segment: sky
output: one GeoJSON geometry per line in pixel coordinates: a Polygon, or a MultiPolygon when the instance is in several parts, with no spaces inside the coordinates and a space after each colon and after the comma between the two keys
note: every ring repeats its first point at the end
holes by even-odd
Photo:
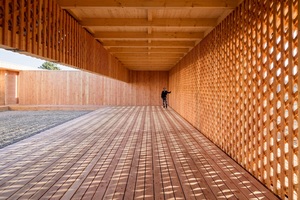
{"type": "MultiPolygon", "coordinates": [[[[0,48],[0,62],[10,63],[12,64],[26,67],[26,69],[37,69],[45,62],[47,61],[39,59],[33,57],[10,51],[6,50],[0,48]]],[[[61,65],[56,65],[62,70],[76,70],[73,68],[68,67],[61,65]]]]}

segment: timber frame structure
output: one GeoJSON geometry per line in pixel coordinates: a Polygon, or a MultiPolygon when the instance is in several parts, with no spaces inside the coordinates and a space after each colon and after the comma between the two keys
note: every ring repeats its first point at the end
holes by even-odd
{"type": "Polygon", "coordinates": [[[300,136],[299,129],[299,45],[299,0],[260,0],[226,1],[215,0],[207,1],[156,0],[149,6],[146,0],[112,1],[108,0],[102,1],[89,0],[83,1],[59,0],[0,0],[0,47],[14,51],[34,56],[110,77],[131,84],[130,72],[136,70],[169,71],[168,85],[173,94],[170,98],[171,107],[267,187],[282,199],[299,199],[300,187],[299,160],[300,156],[299,145],[300,136]],[[191,9],[195,7],[226,7],[226,16],[210,19],[183,19],[179,25],[177,20],[162,17],[155,20],[155,8],[178,8],[182,6],[191,9]],[[147,7],[147,14],[145,18],[121,20],[127,26],[134,26],[137,30],[131,31],[127,29],[118,33],[119,29],[111,27],[126,27],[118,22],[120,16],[108,18],[99,17],[94,19],[85,18],[81,13],[100,8],[103,10],[115,7],[119,9],[134,8],[138,10],[147,7]],[[197,27],[202,26],[210,28],[201,31],[189,31],[188,26],[197,27]],[[105,25],[110,27],[110,31],[101,31],[94,27],[105,25]],[[146,26],[147,34],[137,31],[146,26]],[[172,35],[172,29],[166,30],[171,26],[178,27],[172,35]],[[168,59],[161,59],[168,50],[168,59]],[[186,28],[188,33],[177,31],[186,28]],[[139,59],[142,51],[146,54],[139,59]],[[149,68],[155,64],[159,67],[149,68]],[[159,32],[165,28],[165,33],[159,32]],[[155,30],[156,26],[163,27],[155,30]]]}

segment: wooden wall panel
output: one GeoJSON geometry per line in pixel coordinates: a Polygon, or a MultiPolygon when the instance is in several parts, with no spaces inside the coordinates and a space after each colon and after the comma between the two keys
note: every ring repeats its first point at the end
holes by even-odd
{"type": "Polygon", "coordinates": [[[299,5],[299,0],[272,0],[268,1],[246,0],[212,31],[207,37],[170,71],[170,88],[173,92],[170,96],[171,106],[217,145],[268,187],[283,199],[299,199],[299,138],[299,5]]]}
{"type": "Polygon", "coordinates": [[[105,50],[102,45],[98,42],[70,16],[67,12],[63,10],[57,5],[56,0],[6,0],[2,0],[0,3],[1,18],[0,19],[0,47],[17,51],[51,61],[56,62],[73,67],[104,75],[109,77],[128,82],[129,70],[105,50]]]}
{"type": "Polygon", "coordinates": [[[6,83],[5,78],[5,72],[4,70],[0,70],[0,105],[5,105],[5,81],[6,83]]]}
{"type": "Polygon", "coordinates": [[[161,99],[160,95],[163,88],[164,87],[168,87],[168,72],[162,72],[156,71],[152,72],[142,71],[130,71],[130,85],[131,89],[130,90],[129,97],[127,98],[131,98],[131,101],[136,105],[162,105],[161,99]]]}
{"type": "Polygon", "coordinates": [[[0,69],[0,105],[18,104],[18,76],[19,72],[15,71],[12,71],[4,69],[0,69]]]}
{"type": "Polygon", "coordinates": [[[6,71],[5,78],[5,104],[8,105],[13,104],[17,104],[18,102],[18,95],[17,91],[18,83],[18,72],[8,71],[6,71]]]}
{"type": "Polygon", "coordinates": [[[130,83],[120,81],[107,77],[93,74],[81,71],[21,71],[20,74],[19,103],[25,105],[161,105],[160,95],[162,88],[168,86],[168,72],[137,72],[130,72],[130,83]]]}

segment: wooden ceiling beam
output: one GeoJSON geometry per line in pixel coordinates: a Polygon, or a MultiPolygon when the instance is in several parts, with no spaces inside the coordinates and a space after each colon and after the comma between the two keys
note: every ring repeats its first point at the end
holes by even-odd
{"type": "Polygon", "coordinates": [[[151,57],[153,58],[149,57],[142,56],[138,57],[116,57],[121,61],[143,61],[141,60],[146,61],[161,61],[172,62],[177,61],[182,57],[176,57],[172,58],[168,57],[151,57]]]}
{"type": "Polygon", "coordinates": [[[208,8],[206,7],[219,8],[235,8],[238,4],[238,0],[184,0],[186,1],[178,0],[151,0],[153,1],[145,0],[117,0],[119,1],[113,0],[72,0],[57,0],[58,4],[65,9],[69,9],[83,7],[119,7],[123,8],[126,7],[149,8],[170,8],[174,7],[176,8],[180,7],[184,8],[203,7],[208,8]]]}
{"type": "Polygon", "coordinates": [[[160,62],[152,62],[144,61],[128,62],[124,62],[120,61],[123,65],[128,66],[154,66],[158,67],[159,66],[174,66],[177,62],[166,63],[160,62]]]}
{"type": "Polygon", "coordinates": [[[128,65],[130,66],[123,66],[131,70],[136,71],[168,71],[175,65],[167,66],[147,66],[143,67],[139,66],[132,66],[128,65]]]}
{"type": "Polygon", "coordinates": [[[157,67],[166,66],[173,66],[177,63],[155,63],[141,62],[138,62],[134,63],[122,63],[125,67],[129,66],[133,67],[134,66],[144,67],[153,66],[157,67]]]}
{"type": "Polygon", "coordinates": [[[166,54],[158,53],[150,53],[150,55],[146,52],[144,53],[140,52],[142,53],[118,53],[114,54],[115,57],[120,58],[137,57],[137,58],[141,57],[156,58],[162,57],[167,58],[174,58],[183,57],[184,55],[184,53],[164,53],[166,54]]]}
{"type": "Polygon", "coordinates": [[[148,49],[148,47],[143,48],[139,48],[121,47],[113,47],[108,49],[108,51],[112,53],[129,53],[146,52],[153,52],[170,53],[185,53],[189,51],[191,49],[187,48],[155,48],[148,49]]]}
{"type": "Polygon", "coordinates": [[[170,39],[168,40],[177,39],[182,39],[191,40],[189,39],[195,40],[202,39],[204,36],[204,32],[156,32],[152,32],[151,34],[140,32],[96,32],[94,35],[95,38],[103,40],[106,39],[148,39],[146,38],[155,39],[170,39]]]}
{"type": "Polygon", "coordinates": [[[128,62],[124,62],[120,61],[122,64],[126,66],[126,65],[130,65],[132,66],[136,65],[141,66],[163,66],[161,65],[168,66],[174,66],[177,62],[178,61],[174,62],[160,62],[162,61],[154,62],[144,61],[128,62]]]}
{"type": "Polygon", "coordinates": [[[161,18],[157,19],[152,19],[150,22],[148,19],[126,18],[85,18],[80,21],[80,24],[84,27],[116,26],[117,27],[129,26],[148,27],[202,27],[215,27],[217,24],[217,19],[213,18],[192,18],[186,19],[182,18],[174,19],[161,18]]]}
{"type": "Polygon", "coordinates": [[[140,62],[130,63],[126,63],[120,62],[125,66],[129,66],[134,67],[132,66],[145,67],[150,67],[148,66],[159,67],[164,66],[166,67],[170,66],[171,67],[175,65],[176,65],[177,62],[169,63],[163,63],[159,62],[155,63],[150,63],[147,61],[138,61],[140,62]]]}
{"type": "Polygon", "coordinates": [[[102,42],[101,43],[106,47],[160,47],[177,48],[179,47],[184,48],[184,47],[188,48],[193,47],[195,46],[195,42],[191,41],[153,41],[150,43],[147,42],[149,41],[120,41],[110,40],[106,40],[102,42]]]}

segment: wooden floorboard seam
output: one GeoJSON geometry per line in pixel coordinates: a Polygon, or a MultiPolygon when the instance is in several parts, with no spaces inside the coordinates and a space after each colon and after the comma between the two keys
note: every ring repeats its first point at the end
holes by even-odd
{"type": "Polygon", "coordinates": [[[279,199],[264,186],[193,127],[170,108],[165,109],[160,106],[107,106],[48,130],[0,150],[0,199],[96,199],[275,199],[279,199]]]}
{"type": "MultiPolygon", "coordinates": [[[[188,152],[185,147],[184,143],[175,136],[180,136],[180,131],[178,134],[174,134],[175,129],[174,128],[174,124],[170,124],[170,122],[165,116],[169,111],[167,112],[162,112],[162,118],[165,119],[165,124],[169,129],[168,139],[169,138],[173,138],[174,143],[177,143],[178,149],[182,150],[181,151],[179,155],[181,155],[178,160],[184,170],[183,169],[183,173],[185,173],[189,172],[189,178],[187,175],[187,180],[188,182],[191,186],[193,198],[203,198],[214,199],[217,197],[213,194],[216,194],[210,189],[212,188],[202,188],[201,185],[206,185],[210,184],[204,179],[203,180],[203,176],[200,176],[200,173],[196,174],[193,172],[200,172],[196,168],[195,164],[192,159],[187,159],[186,154],[187,156],[188,152]],[[193,183],[191,179],[193,179],[193,183]]],[[[190,193],[188,197],[188,198],[192,198],[190,193]]]]}
{"type": "MultiPolygon", "coordinates": [[[[249,173],[244,170],[242,171],[243,179],[239,178],[236,174],[237,170],[230,169],[228,163],[235,169],[236,169],[236,167],[240,168],[240,167],[234,160],[230,159],[226,159],[226,163],[222,162],[224,161],[224,156],[228,157],[226,154],[218,149],[214,148],[212,152],[208,149],[204,149],[211,145],[215,146],[215,145],[211,143],[208,145],[200,145],[199,142],[200,140],[190,134],[187,134],[187,136],[192,136],[194,141],[198,143],[199,148],[203,148],[204,152],[210,155],[209,158],[213,158],[215,157],[217,158],[211,160],[217,161],[212,164],[212,165],[216,171],[218,167],[218,166],[222,166],[227,169],[229,173],[227,173],[229,178],[232,177],[231,179],[239,180],[239,183],[234,182],[235,184],[234,188],[235,192],[235,194],[239,194],[239,189],[240,191],[242,187],[248,190],[246,194],[252,193],[252,198],[255,198],[260,199],[261,195],[260,191],[268,191],[268,189],[263,186],[263,185],[256,181],[253,181],[255,184],[252,185],[253,189],[250,190],[249,185],[245,184],[245,183],[249,183],[249,179],[255,180],[253,179],[256,179],[249,174],[249,173]],[[219,154],[223,154],[222,156],[218,156],[219,154]],[[214,151],[219,151],[215,154],[214,151]]],[[[185,126],[194,129],[190,124],[185,121],[180,120],[180,118],[178,121],[178,116],[175,116],[174,113],[170,113],[176,120],[176,124],[180,124],[183,128],[185,126]]],[[[270,192],[266,192],[266,198],[267,198],[271,199],[275,197],[272,195],[267,195],[271,193],[270,192]]],[[[242,198],[247,198],[240,195],[239,199],[242,198]]],[[[187,132],[192,133],[192,131],[187,130],[187,132]]],[[[204,138],[203,134],[201,137],[204,138]]],[[[207,137],[205,140],[208,141],[207,137]]],[[[189,128],[184,128],[187,129],[189,128]]]]}
{"type": "MultiPolygon", "coordinates": [[[[206,185],[212,184],[212,183],[216,183],[218,184],[214,184],[209,188],[213,190],[208,192],[216,195],[215,196],[215,197],[210,196],[209,199],[214,198],[219,198],[223,196],[227,197],[231,197],[235,196],[235,198],[242,199],[246,198],[246,196],[240,195],[238,195],[238,189],[234,188],[232,188],[232,184],[230,185],[226,184],[223,180],[226,180],[224,176],[222,177],[221,178],[218,172],[222,169],[216,168],[214,167],[214,163],[210,162],[210,158],[207,159],[205,158],[200,159],[204,161],[200,161],[199,156],[196,154],[200,152],[194,152],[193,150],[195,150],[199,151],[200,147],[192,140],[188,137],[186,137],[190,135],[186,134],[176,134],[178,137],[180,141],[185,141],[181,144],[183,144],[187,150],[185,151],[190,153],[190,157],[191,157],[194,163],[193,164],[197,167],[200,172],[203,171],[200,169],[204,167],[201,166],[206,166],[204,171],[201,173],[206,185]],[[225,190],[228,194],[224,193],[225,190]]],[[[178,130],[174,130],[175,132],[181,129],[182,130],[183,129],[184,131],[184,126],[180,126],[180,122],[176,122],[178,123],[174,123],[174,127],[177,127],[178,130]],[[178,125],[176,124],[179,123],[178,125]]]]}
{"type": "MultiPolygon", "coordinates": [[[[60,169],[56,169],[61,173],[55,174],[57,175],[53,177],[55,178],[56,177],[61,178],[64,174],[69,169],[74,165],[75,161],[78,161],[81,157],[81,156],[85,154],[86,153],[81,153],[79,152],[76,156],[72,158],[73,159],[69,161],[70,164],[65,165],[64,168],[60,169]]],[[[65,155],[72,155],[70,151],[66,150],[63,155],[59,155],[58,158],[59,159],[55,162],[50,162],[54,165],[50,165],[50,166],[45,168],[45,170],[50,169],[51,171],[51,166],[52,168],[58,160],[62,160],[63,159],[65,155]]],[[[85,140],[77,140],[77,141],[81,142],[73,145],[75,146],[80,146],[79,144],[83,142],[89,138],[85,138],[85,140]]],[[[74,150],[76,152],[78,152],[78,149],[76,149],[68,148],[74,150]]],[[[45,173],[45,171],[41,171],[40,173],[45,173]]],[[[89,150],[87,147],[86,152],[89,150]]],[[[34,177],[37,179],[38,177],[39,176],[34,177]]],[[[13,200],[16,197],[12,197],[13,200]]],[[[96,142],[91,142],[93,143],[92,145],[96,142]]],[[[84,131],[88,131],[89,127],[87,130],[84,131]]],[[[89,145],[85,145],[83,146],[87,146],[89,145]]],[[[91,137],[92,135],[88,136],[91,137]]],[[[26,187],[22,188],[25,189],[25,188],[26,187]]],[[[41,181],[43,180],[38,180],[41,181]]],[[[109,120],[108,121],[109,123],[109,120]]]]}

